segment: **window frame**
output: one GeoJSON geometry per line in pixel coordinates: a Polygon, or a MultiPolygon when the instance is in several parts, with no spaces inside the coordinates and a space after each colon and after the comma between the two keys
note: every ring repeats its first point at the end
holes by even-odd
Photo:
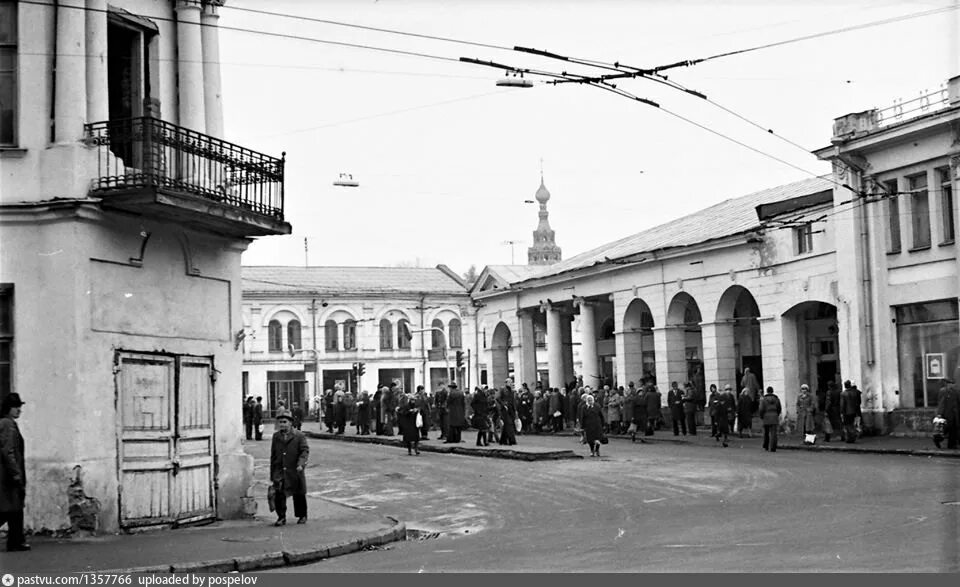
{"type": "Polygon", "coordinates": [[[900,212],[899,192],[896,179],[882,183],[887,193],[890,194],[885,212],[887,215],[887,228],[888,254],[899,254],[902,250],[902,236],[900,212]]]}
{"type": "Polygon", "coordinates": [[[288,346],[292,345],[295,350],[302,350],[302,325],[298,319],[292,319],[287,323],[286,328],[288,346]]]}
{"type": "Polygon", "coordinates": [[[794,228],[795,251],[795,255],[802,255],[810,253],[813,251],[813,227],[811,223],[806,223],[802,225],[794,228]]]}
{"type": "Polygon", "coordinates": [[[938,176],[940,188],[940,198],[939,198],[942,236],[940,244],[945,245],[954,244],[956,235],[956,221],[954,209],[954,198],[952,180],[949,167],[942,167],[935,170],[938,176]]]}
{"type": "Polygon", "coordinates": [[[12,13],[12,41],[0,42],[0,52],[11,51],[11,70],[0,70],[0,73],[10,73],[11,82],[10,86],[12,98],[11,136],[8,141],[3,139],[3,127],[0,125],[0,149],[16,149],[19,145],[19,91],[20,87],[19,80],[19,6],[17,0],[0,0],[0,5],[8,5],[12,13]]]}
{"type": "Polygon", "coordinates": [[[443,321],[438,318],[434,318],[431,323],[431,349],[436,350],[440,350],[444,348],[444,339],[446,338],[443,321]]]}
{"type": "Polygon", "coordinates": [[[410,350],[412,347],[412,338],[406,338],[403,334],[403,328],[400,326],[405,323],[407,324],[407,330],[410,331],[409,322],[406,318],[401,318],[397,323],[397,350],[410,350]]]}
{"type": "Polygon", "coordinates": [[[0,317],[6,316],[6,321],[0,319],[0,345],[8,345],[8,353],[6,361],[0,358],[0,367],[7,367],[7,378],[0,377],[0,401],[10,393],[15,392],[14,377],[15,353],[14,336],[15,332],[14,315],[14,285],[9,283],[0,283],[0,317]]]}
{"type": "Polygon", "coordinates": [[[932,242],[930,212],[929,185],[926,171],[906,177],[910,199],[911,210],[912,246],[911,250],[921,250],[928,249],[932,242]],[[918,238],[924,234],[926,238],[925,243],[918,238]],[[918,212],[919,207],[924,210],[918,212]]]}
{"type": "Polygon", "coordinates": [[[462,321],[458,318],[452,318],[448,323],[448,342],[451,349],[462,349],[462,321]]]}
{"type": "Polygon", "coordinates": [[[380,340],[380,345],[379,347],[381,351],[390,351],[394,349],[393,342],[393,324],[388,318],[381,319],[379,324],[380,340]]]}
{"type": "Polygon", "coordinates": [[[349,318],[343,322],[343,348],[347,351],[353,351],[357,350],[357,336],[356,332],[357,324],[356,320],[349,318]]]}
{"type": "Polygon", "coordinates": [[[337,352],[340,350],[339,345],[339,338],[338,325],[336,321],[332,319],[327,319],[324,324],[324,347],[327,352],[337,352]]]}
{"type": "Polygon", "coordinates": [[[268,322],[268,352],[283,352],[283,326],[279,320],[273,319],[268,322]]]}

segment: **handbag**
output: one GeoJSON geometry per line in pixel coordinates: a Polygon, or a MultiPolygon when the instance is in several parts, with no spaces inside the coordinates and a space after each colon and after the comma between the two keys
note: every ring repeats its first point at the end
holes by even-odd
{"type": "Polygon", "coordinates": [[[823,430],[825,434],[832,434],[834,431],[831,423],[829,419],[830,418],[824,418],[823,423],[823,430]]]}
{"type": "Polygon", "coordinates": [[[606,434],[602,434],[600,438],[600,443],[605,445],[609,443],[609,440],[606,434]]]}
{"type": "Polygon", "coordinates": [[[268,503],[268,507],[270,512],[275,512],[275,502],[276,488],[274,484],[270,484],[268,488],[267,495],[268,503]]]}
{"type": "Polygon", "coordinates": [[[416,428],[422,428],[423,426],[423,419],[422,415],[418,412],[416,416],[415,424],[416,428]]]}
{"type": "Polygon", "coordinates": [[[264,426],[263,424],[259,424],[257,429],[258,431],[258,433],[262,434],[264,430],[264,426]]]}
{"type": "Polygon", "coordinates": [[[515,418],[514,422],[515,428],[517,431],[521,430],[522,426],[522,422],[519,418],[515,418]]]}
{"type": "Polygon", "coordinates": [[[633,433],[637,432],[638,427],[636,422],[631,422],[628,428],[628,433],[633,433]]]}

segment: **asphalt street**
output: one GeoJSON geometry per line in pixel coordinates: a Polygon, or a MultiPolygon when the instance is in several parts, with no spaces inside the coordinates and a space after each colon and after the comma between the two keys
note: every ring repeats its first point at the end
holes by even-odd
{"type": "MultiPolygon", "coordinates": [[[[600,459],[589,458],[589,452],[572,437],[521,437],[520,441],[574,449],[588,458],[579,460],[527,462],[426,453],[410,458],[402,448],[311,439],[311,465],[308,469],[309,494],[400,519],[421,535],[385,547],[276,572],[626,572],[635,571],[662,572],[960,572],[960,460],[902,456],[794,451],[764,452],[755,441],[733,442],[730,448],[663,443],[639,445],[613,438],[600,459]]],[[[257,457],[258,478],[265,478],[267,442],[250,450],[257,457]]]]}

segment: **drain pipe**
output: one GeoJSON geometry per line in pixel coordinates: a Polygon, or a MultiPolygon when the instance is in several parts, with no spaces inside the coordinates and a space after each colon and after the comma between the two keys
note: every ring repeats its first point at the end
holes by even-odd
{"type": "Polygon", "coordinates": [[[56,109],[57,87],[56,83],[58,62],[57,58],[59,41],[57,32],[59,25],[60,0],[53,0],[54,13],[53,32],[53,46],[51,70],[51,100],[50,104],[49,139],[51,143],[56,142],[56,109]]]}
{"type": "Polygon", "coordinates": [[[867,201],[863,193],[864,179],[863,166],[851,160],[852,158],[838,153],[837,158],[850,169],[851,174],[856,173],[856,204],[854,212],[859,225],[859,236],[861,249],[860,260],[861,277],[860,281],[861,291],[864,301],[863,323],[866,342],[864,346],[866,364],[871,366],[875,364],[874,315],[873,289],[871,273],[872,269],[872,259],[870,249],[870,232],[865,208],[867,201]]]}

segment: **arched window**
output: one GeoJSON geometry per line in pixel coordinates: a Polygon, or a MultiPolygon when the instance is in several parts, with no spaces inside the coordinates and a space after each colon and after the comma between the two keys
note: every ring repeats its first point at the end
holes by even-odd
{"type": "Polygon", "coordinates": [[[324,327],[325,339],[325,349],[328,351],[336,351],[339,349],[338,338],[338,328],[337,323],[333,320],[327,320],[324,327]]]}
{"type": "Polygon", "coordinates": [[[405,318],[398,320],[397,327],[397,349],[407,350],[411,348],[410,342],[412,338],[412,334],[410,331],[409,322],[405,318]]]}
{"type": "Polygon", "coordinates": [[[455,318],[450,320],[448,327],[449,337],[449,344],[451,348],[458,349],[462,347],[461,337],[461,321],[455,318]]]}
{"type": "Polygon", "coordinates": [[[295,349],[301,349],[301,323],[297,320],[291,320],[287,325],[287,339],[288,345],[291,345],[295,349]]]}
{"type": "Polygon", "coordinates": [[[444,348],[444,341],[443,322],[439,319],[434,319],[431,324],[431,327],[435,330],[431,330],[431,349],[440,349],[444,348]]]}
{"type": "Polygon", "coordinates": [[[277,320],[271,320],[268,325],[268,350],[271,352],[282,352],[282,324],[277,320]]]}
{"type": "Polygon", "coordinates": [[[356,321],[352,319],[347,319],[344,323],[343,339],[344,349],[347,350],[356,350],[357,346],[356,341],[356,321]]]}
{"type": "Polygon", "coordinates": [[[380,350],[392,350],[393,346],[393,330],[392,323],[387,319],[385,318],[380,321],[380,350]]]}

